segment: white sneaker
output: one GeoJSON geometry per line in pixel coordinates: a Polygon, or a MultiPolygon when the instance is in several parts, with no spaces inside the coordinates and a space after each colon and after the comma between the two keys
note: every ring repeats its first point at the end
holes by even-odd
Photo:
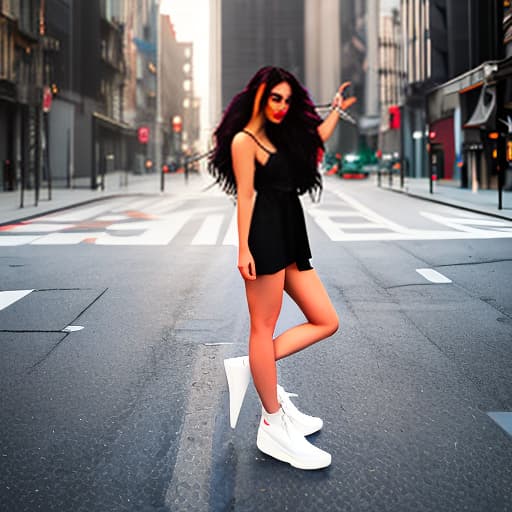
{"type": "Polygon", "coordinates": [[[230,412],[230,422],[231,428],[235,428],[251,376],[248,356],[243,356],[224,360],[224,365],[227,378],[229,392],[230,412]]]}
{"type": "Polygon", "coordinates": [[[282,408],[286,414],[291,420],[295,427],[305,436],[310,435],[320,430],[323,426],[323,419],[305,414],[299,411],[289,398],[299,396],[296,394],[286,392],[282,386],[278,385],[277,388],[278,400],[282,408]]]}
{"type": "Polygon", "coordinates": [[[281,407],[276,413],[270,414],[263,409],[257,436],[257,446],[260,451],[276,459],[287,463],[296,468],[307,470],[311,470],[325,468],[331,464],[331,455],[309,443],[293,423],[281,407]]]}

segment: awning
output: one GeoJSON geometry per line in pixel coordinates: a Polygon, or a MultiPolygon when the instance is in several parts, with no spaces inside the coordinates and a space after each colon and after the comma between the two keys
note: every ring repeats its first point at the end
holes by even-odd
{"type": "Polygon", "coordinates": [[[117,121],[98,112],[93,112],[92,117],[102,126],[108,129],[125,133],[133,136],[136,132],[135,128],[123,122],[117,121]]]}
{"type": "Polygon", "coordinates": [[[133,40],[139,52],[147,54],[152,56],[156,56],[156,44],[136,37],[134,37],[133,40]]]}
{"type": "Polygon", "coordinates": [[[495,86],[489,86],[483,85],[477,104],[473,112],[468,121],[464,124],[464,128],[477,128],[487,124],[496,110],[496,90],[495,86]]]}

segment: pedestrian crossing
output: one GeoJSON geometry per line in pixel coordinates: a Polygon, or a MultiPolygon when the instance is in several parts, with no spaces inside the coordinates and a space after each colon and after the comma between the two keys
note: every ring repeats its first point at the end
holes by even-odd
{"type": "MultiPolygon", "coordinates": [[[[73,209],[6,226],[0,227],[0,247],[31,245],[37,246],[54,245],[60,246],[84,244],[103,246],[165,246],[177,241],[192,246],[237,246],[237,227],[236,210],[224,197],[200,196],[196,194],[169,199],[164,197],[122,198],[96,205],[73,209]]],[[[420,211],[419,216],[427,221],[430,228],[414,228],[398,223],[375,211],[344,192],[334,190],[335,202],[315,204],[304,201],[306,216],[311,229],[315,226],[332,242],[390,241],[401,240],[440,240],[512,238],[512,222],[465,212],[445,216],[433,211],[420,211]]]]}

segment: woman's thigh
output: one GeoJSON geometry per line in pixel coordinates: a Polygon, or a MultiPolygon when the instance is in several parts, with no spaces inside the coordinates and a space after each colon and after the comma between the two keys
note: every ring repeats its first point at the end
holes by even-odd
{"type": "Polygon", "coordinates": [[[296,303],[310,322],[319,325],[321,324],[338,325],[338,317],[335,309],[318,275],[314,269],[302,271],[297,270],[296,264],[293,264],[285,269],[285,290],[288,294],[296,303]]]}
{"type": "Polygon", "coordinates": [[[285,274],[285,269],[274,274],[268,275],[260,275],[254,280],[249,280],[245,281],[246,293],[251,321],[251,327],[264,327],[271,328],[275,327],[281,308],[282,304],[285,274]]]}

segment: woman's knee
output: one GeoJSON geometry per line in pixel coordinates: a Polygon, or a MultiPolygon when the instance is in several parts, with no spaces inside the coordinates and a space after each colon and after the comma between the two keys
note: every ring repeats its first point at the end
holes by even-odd
{"type": "Polygon", "coordinates": [[[255,318],[251,318],[251,323],[250,327],[251,329],[251,333],[258,335],[268,335],[272,336],[274,332],[277,321],[277,316],[273,315],[263,317],[255,318]]]}
{"type": "Polygon", "coordinates": [[[324,324],[327,334],[327,336],[330,336],[337,332],[339,328],[339,318],[336,312],[334,311],[328,315],[325,319],[324,324]]]}

